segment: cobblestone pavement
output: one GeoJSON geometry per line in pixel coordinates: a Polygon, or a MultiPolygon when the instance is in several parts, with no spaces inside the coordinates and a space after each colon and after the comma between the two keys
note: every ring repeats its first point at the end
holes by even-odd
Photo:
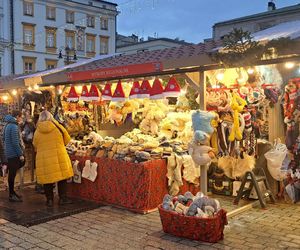
{"type": "Polygon", "coordinates": [[[143,249],[147,250],[164,249],[176,250],[177,249],[300,249],[300,205],[294,205],[278,204],[276,205],[268,205],[268,210],[263,210],[259,208],[250,210],[231,219],[225,230],[225,239],[217,244],[202,243],[174,237],[163,233],[158,212],[145,215],[135,214],[127,211],[106,206],[95,210],[71,216],[28,228],[22,227],[0,219],[0,249],[95,249],[143,249]]]}

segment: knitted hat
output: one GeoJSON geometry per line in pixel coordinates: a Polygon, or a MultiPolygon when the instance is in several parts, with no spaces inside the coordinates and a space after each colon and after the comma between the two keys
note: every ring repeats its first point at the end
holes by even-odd
{"type": "Polygon", "coordinates": [[[69,93],[67,97],[67,101],[70,102],[75,102],[79,100],[79,98],[78,94],[77,94],[74,86],[71,86],[69,93]]]}
{"type": "Polygon", "coordinates": [[[102,100],[110,100],[112,99],[112,95],[111,86],[109,82],[108,81],[105,85],[104,90],[102,92],[102,100]]]}
{"type": "Polygon", "coordinates": [[[125,101],[126,97],[125,99],[125,94],[123,89],[121,81],[119,80],[118,84],[117,85],[114,93],[112,99],[112,101],[125,101]]]}
{"type": "Polygon", "coordinates": [[[138,81],[135,81],[133,84],[133,85],[130,92],[129,98],[132,99],[138,98],[138,97],[140,90],[140,85],[138,81]]]}
{"type": "Polygon", "coordinates": [[[149,98],[150,96],[151,87],[149,81],[147,80],[143,80],[142,85],[141,83],[140,91],[138,97],[141,98],[149,98]]]}
{"type": "Polygon", "coordinates": [[[245,112],[243,115],[243,116],[245,123],[245,131],[247,132],[251,132],[252,130],[251,118],[251,114],[249,112],[245,112]]]}
{"type": "Polygon", "coordinates": [[[99,101],[100,98],[98,89],[96,85],[92,84],[90,88],[89,94],[88,96],[88,100],[91,101],[99,101]]]}
{"type": "Polygon", "coordinates": [[[162,99],[164,98],[163,91],[164,91],[163,88],[162,84],[158,78],[157,77],[154,81],[153,85],[150,92],[150,99],[162,99]]]}
{"type": "Polygon", "coordinates": [[[166,87],[165,86],[164,95],[166,97],[178,97],[180,94],[180,86],[177,81],[175,77],[171,77],[166,87]]]}
{"type": "Polygon", "coordinates": [[[90,101],[88,99],[89,93],[88,89],[86,85],[85,84],[82,88],[81,97],[80,95],[80,100],[86,101],[90,101]]]}

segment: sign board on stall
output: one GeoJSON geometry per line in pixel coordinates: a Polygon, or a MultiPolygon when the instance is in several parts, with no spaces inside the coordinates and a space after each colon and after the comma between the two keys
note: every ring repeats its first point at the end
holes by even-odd
{"type": "Polygon", "coordinates": [[[158,72],[162,71],[163,67],[162,63],[160,62],[152,62],[154,63],[137,64],[121,66],[117,67],[107,68],[101,68],[94,70],[83,71],[73,72],[68,73],[67,76],[69,81],[80,81],[96,79],[103,79],[108,78],[125,76],[138,75],[150,73],[158,72]]]}

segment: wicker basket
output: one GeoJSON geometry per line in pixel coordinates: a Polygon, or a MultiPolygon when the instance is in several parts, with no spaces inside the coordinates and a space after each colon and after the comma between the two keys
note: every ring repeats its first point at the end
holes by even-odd
{"type": "Polygon", "coordinates": [[[160,204],[158,208],[159,210],[160,216],[164,232],[172,235],[189,239],[214,243],[222,240],[224,236],[223,231],[226,224],[227,226],[227,220],[226,211],[222,208],[213,218],[201,218],[193,216],[187,216],[179,214],[173,211],[164,210],[160,204]]]}

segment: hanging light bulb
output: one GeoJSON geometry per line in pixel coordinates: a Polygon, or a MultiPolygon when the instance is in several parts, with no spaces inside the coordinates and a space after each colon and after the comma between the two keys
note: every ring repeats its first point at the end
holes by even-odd
{"type": "Polygon", "coordinates": [[[63,90],[62,92],[62,89],[59,89],[58,92],[58,94],[62,94],[63,90]]]}
{"type": "Polygon", "coordinates": [[[30,85],[28,88],[29,91],[32,91],[32,87],[30,85]]]}
{"type": "Polygon", "coordinates": [[[285,64],[285,68],[290,69],[292,69],[295,65],[295,63],[293,62],[286,62],[285,64]]]}
{"type": "Polygon", "coordinates": [[[12,90],[12,95],[16,96],[17,94],[17,90],[13,89],[15,90],[12,90]]]}
{"type": "Polygon", "coordinates": [[[8,100],[8,96],[6,95],[5,95],[2,97],[4,101],[7,101],[8,100]]]}
{"type": "Polygon", "coordinates": [[[218,73],[216,76],[216,77],[218,81],[222,81],[224,77],[224,73],[218,73]]]}
{"type": "Polygon", "coordinates": [[[247,71],[248,74],[253,74],[254,73],[254,69],[253,68],[249,68],[247,71]]]}
{"type": "Polygon", "coordinates": [[[34,87],[35,90],[38,90],[39,88],[38,84],[37,86],[36,84],[34,87]]]}

